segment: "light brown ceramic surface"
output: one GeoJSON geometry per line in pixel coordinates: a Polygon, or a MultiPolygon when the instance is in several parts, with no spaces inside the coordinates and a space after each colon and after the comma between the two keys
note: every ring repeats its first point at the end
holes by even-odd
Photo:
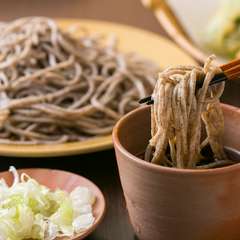
{"type": "MultiPolygon", "coordinates": [[[[147,240],[223,240],[240,240],[240,164],[225,167],[216,169],[204,170],[182,170],[162,167],[145,162],[135,156],[144,151],[150,136],[150,107],[144,107],[129,114],[119,121],[114,130],[113,138],[121,181],[131,221],[137,235],[140,239],[147,240]]],[[[226,105],[222,105],[225,117],[226,124],[224,137],[226,145],[240,150],[240,111],[233,107],[226,105]]]]}
{"type": "MultiPolygon", "coordinates": [[[[71,192],[75,187],[80,186],[84,186],[89,188],[93,192],[96,197],[96,202],[93,208],[93,214],[95,218],[95,222],[89,229],[84,232],[77,235],[71,238],[58,238],[58,240],[78,240],[82,239],[88,235],[95,230],[95,228],[99,225],[103,218],[105,211],[105,202],[104,197],[102,193],[96,185],[89,180],[81,176],[68,172],[59,170],[43,169],[22,169],[17,171],[20,173],[23,172],[35,179],[40,183],[48,187],[53,190],[58,188],[66,191],[71,192]]],[[[0,178],[4,178],[8,184],[12,184],[12,174],[9,172],[0,172],[0,178]]]]}
{"type": "MultiPolygon", "coordinates": [[[[74,24],[82,26],[91,32],[104,34],[108,35],[113,33],[117,36],[120,50],[127,52],[136,52],[142,56],[156,63],[162,68],[164,68],[172,64],[174,65],[183,64],[194,64],[194,61],[180,49],[168,40],[156,34],[133,27],[102,21],[71,19],[59,19],[58,21],[61,28],[64,29],[74,24]]],[[[111,134],[107,136],[103,136],[97,137],[84,141],[46,146],[47,145],[14,145],[0,144],[0,155],[6,156],[23,157],[38,157],[61,156],[79,154],[93,152],[111,148],[112,146],[112,141],[111,134]]],[[[75,35],[79,34],[76,30],[75,35]]]]}

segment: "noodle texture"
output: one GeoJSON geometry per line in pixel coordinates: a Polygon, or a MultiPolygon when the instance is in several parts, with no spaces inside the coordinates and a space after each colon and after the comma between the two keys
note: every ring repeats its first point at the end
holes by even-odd
{"type": "Polygon", "coordinates": [[[213,57],[209,57],[203,68],[192,66],[180,66],[167,69],[160,73],[152,96],[154,103],[151,108],[151,138],[145,154],[145,159],[157,164],[179,168],[194,168],[198,167],[203,168],[221,166],[229,163],[224,152],[222,139],[224,128],[224,120],[222,111],[220,105],[219,99],[223,92],[224,88],[224,83],[208,86],[215,74],[221,70],[213,64],[213,57]],[[205,160],[201,153],[202,149],[209,145],[213,154],[213,161],[205,165],[201,163],[205,160]],[[202,82],[201,87],[198,87],[200,82],[202,82]]]}
{"type": "Polygon", "coordinates": [[[138,100],[152,92],[155,84],[155,77],[159,67],[133,53],[120,53],[117,48],[117,39],[112,35],[107,37],[96,33],[92,34],[85,29],[74,26],[65,31],[61,30],[53,20],[41,17],[19,19],[8,23],[0,23],[0,143],[29,144],[43,144],[79,141],[93,136],[110,134],[113,126],[118,119],[126,113],[139,106],[138,100]]]}

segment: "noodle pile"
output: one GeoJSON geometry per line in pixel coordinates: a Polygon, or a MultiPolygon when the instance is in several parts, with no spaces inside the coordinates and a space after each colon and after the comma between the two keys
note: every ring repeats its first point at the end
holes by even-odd
{"type": "Polygon", "coordinates": [[[91,34],[83,28],[78,37],[74,36],[74,27],[65,32],[59,29],[55,22],[51,19],[39,17],[17,19],[11,23],[0,23],[0,143],[30,144],[41,143],[46,144],[81,140],[92,136],[109,134],[116,121],[125,114],[138,106],[138,99],[150,94],[154,87],[155,83],[154,77],[158,70],[156,66],[132,53],[124,54],[119,52],[116,47],[116,40],[114,36],[105,37],[98,34],[91,34]]]}
{"type": "Polygon", "coordinates": [[[224,128],[224,120],[222,111],[220,105],[219,99],[223,92],[225,83],[209,86],[213,76],[221,70],[212,63],[214,57],[209,57],[203,68],[192,66],[182,66],[169,68],[160,73],[152,97],[154,103],[151,108],[151,138],[145,154],[145,159],[157,164],[179,168],[194,168],[199,166],[201,168],[207,168],[225,165],[230,163],[225,156],[222,139],[224,128]],[[213,156],[213,161],[207,164],[203,164],[204,158],[201,152],[206,145],[210,145],[213,156]],[[197,87],[202,79],[204,84],[199,88],[197,87]],[[203,138],[204,135],[207,137],[203,138]]]}

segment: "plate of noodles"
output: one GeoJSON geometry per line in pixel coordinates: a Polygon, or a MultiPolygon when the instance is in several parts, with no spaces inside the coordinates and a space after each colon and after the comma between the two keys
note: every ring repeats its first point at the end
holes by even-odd
{"type": "Polygon", "coordinates": [[[191,64],[195,62],[172,43],[156,34],[135,28],[118,24],[98,21],[69,19],[54,20],[43,17],[32,17],[19,19],[9,22],[0,23],[0,112],[0,155],[22,157],[38,157],[70,155],[98,151],[112,147],[111,131],[117,120],[130,111],[139,106],[138,100],[148,95],[152,92],[157,74],[161,68],[171,65],[184,64],[191,64]]]}

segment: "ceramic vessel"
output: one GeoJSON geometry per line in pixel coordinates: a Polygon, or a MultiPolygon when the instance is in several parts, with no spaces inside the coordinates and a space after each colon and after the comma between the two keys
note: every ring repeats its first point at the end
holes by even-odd
{"type": "MultiPolygon", "coordinates": [[[[137,236],[143,240],[240,240],[240,163],[216,169],[200,170],[186,170],[162,167],[144,161],[137,157],[144,151],[150,137],[150,107],[142,107],[130,113],[121,119],[116,126],[113,133],[113,139],[121,181],[128,210],[131,222],[137,236]]],[[[240,110],[234,107],[222,104],[225,117],[225,133],[224,137],[225,145],[240,150],[240,110]]],[[[234,158],[239,158],[238,152],[232,152],[234,158]]]]}
{"type": "MultiPolygon", "coordinates": [[[[70,193],[75,187],[80,186],[88,187],[92,191],[96,198],[96,201],[93,207],[93,214],[95,218],[95,222],[91,227],[84,231],[72,237],[60,237],[55,240],[79,240],[84,238],[94,231],[101,222],[105,213],[105,208],[106,206],[104,197],[102,193],[98,187],[93,183],[89,180],[83,177],[73,173],[60,170],[34,168],[32,169],[22,169],[18,170],[18,173],[25,173],[31,177],[36,180],[41,184],[44,185],[53,190],[58,189],[64,190],[70,193]]],[[[8,171],[0,173],[0,179],[4,178],[8,185],[12,185],[13,179],[12,174],[8,171]]]]}

